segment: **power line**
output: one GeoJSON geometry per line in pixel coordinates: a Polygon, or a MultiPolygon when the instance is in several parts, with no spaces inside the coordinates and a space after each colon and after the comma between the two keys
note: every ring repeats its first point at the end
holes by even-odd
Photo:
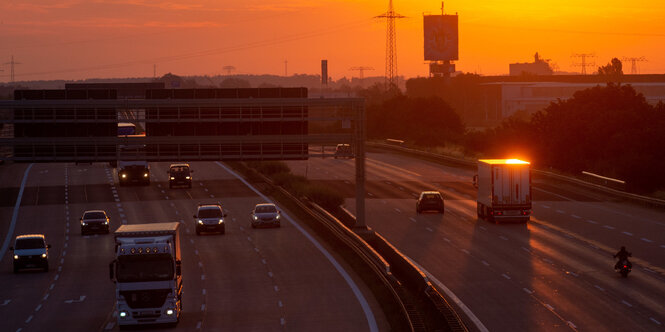
{"type": "Polygon", "coordinates": [[[3,63],[5,64],[9,64],[11,65],[10,70],[10,83],[14,83],[15,81],[15,65],[22,64],[19,62],[15,62],[13,54],[11,57],[11,61],[9,62],[3,63]]]}
{"type": "Polygon", "coordinates": [[[624,57],[623,56],[622,61],[630,61],[631,63],[631,74],[638,74],[637,66],[637,62],[645,62],[648,60],[643,56],[639,57],[624,57]]]}
{"type": "Polygon", "coordinates": [[[574,62],[573,61],[572,66],[577,67],[581,67],[581,71],[582,75],[586,75],[586,68],[587,66],[594,67],[595,65],[595,61],[587,61],[587,58],[594,58],[597,56],[596,55],[592,53],[590,54],[572,54],[571,57],[580,59],[580,62],[574,62]]]}
{"type": "Polygon", "coordinates": [[[363,75],[365,70],[374,70],[374,68],[373,67],[363,66],[358,66],[350,68],[350,70],[354,70],[359,71],[360,84],[362,87],[363,83],[364,75],[363,75]]]}

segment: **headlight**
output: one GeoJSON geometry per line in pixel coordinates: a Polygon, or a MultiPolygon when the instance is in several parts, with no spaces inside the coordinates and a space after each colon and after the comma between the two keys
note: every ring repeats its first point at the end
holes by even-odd
{"type": "Polygon", "coordinates": [[[107,220],[109,219],[105,220],[104,224],[107,225],[109,224],[109,220],[107,220]]]}
{"type": "Polygon", "coordinates": [[[82,227],[83,226],[86,226],[88,224],[85,222],[81,222],[82,227]]]}
{"type": "Polygon", "coordinates": [[[188,180],[192,178],[190,176],[186,176],[186,177],[184,178],[188,180]]]}
{"type": "Polygon", "coordinates": [[[148,177],[148,173],[144,173],[143,177],[144,175],[144,177],[148,177]]]}
{"type": "Polygon", "coordinates": [[[217,223],[222,224],[224,222],[223,219],[219,219],[219,222],[217,223]]]}
{"type": "Polygon", "coordinates": [[[203,224],[203,220],[199,219],[197,220],[198,224],[203,224]]]}
{"type": "Polygon", "coordinates": [[[175,177],[171,176],[170,179],[171,180],[175,180],[175,177]]]}
{"type": "Polygon", "coordinates": [[[119,313],[119,317],[123,318],[128,316],[128,313],[125,311],[120,311],[119,313]]]}
{"type": "Polygon", "coordinates": [[[170,316],[174,314],[176,312],[172,309],[167,309],[166,312],[167,315],[170,316]]]}
{"type": "Polygon", "coordinates": [[[14,255],[14,259],[17,260],[19,259],[19,256],[18,255],[14,255]]]}
{"type": "Polygon", "coordinates": [[[47,257],[46,253],[43,253],[41,256],[42,258],[46,258],[47,257]]]}
{"type": "Polygon", "coordinates": [[[278,213],[275,217],[275,219],[280,219],[280,215],[278,213]]]}
{"type": "Polygon", "coordinates": [[[252,216],[254,220],[257,220],[259,218],[255,215],[252,216]]]}
{"type": "Polygon", "coordinates": [[[126,174],[122,173],[124,174],[121,174],[122,179],[123,178],[126,178],[126,174]]]}

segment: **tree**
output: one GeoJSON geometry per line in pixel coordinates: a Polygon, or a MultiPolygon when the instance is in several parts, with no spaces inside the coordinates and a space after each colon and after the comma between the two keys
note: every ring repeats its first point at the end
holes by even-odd
{"type": "Polygon", "coordinates": [[[620,82],[620,78],[621,78],[623,74],[621,61],[617,58],[613,58],[610,63],[604,66],[598,67],[598,75],[605,76],[608,82],[614,81],[615,82],[620,82]]]}

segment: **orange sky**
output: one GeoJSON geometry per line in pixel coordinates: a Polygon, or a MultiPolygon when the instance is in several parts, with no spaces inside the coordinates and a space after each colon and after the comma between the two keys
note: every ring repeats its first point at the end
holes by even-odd
{"type": "MultiPolygon", "coordinates": [[[[168,72],[180,75],[216,75],[224,73],[223,66],[235,66],[234,73],[285,75],[285,66],[289,76],[296,73],[319,74],[321,59],[328,59],[330,77],[335,78],[358,76],[358,71],[349,70],[355,66],[370,66],[376,70],[364,72],[366,77],[383,75],[385,66],[385,21],[372,18],[387,11],[388,1],[317,0],[241,0],[0,0],[0,71],[0,83],[9,81],[10,65],[6,64],[14,54],[16,80],[107,78],[112,77],[152,77],[155,63],[158,76],[168,72]]],[[[607,64],[612,57],[645,57],[647,61],[638,63],[639,73],[665,73],[665,0],[640,0],[634,1],[600,0],[486,0],[458,1],[445,2],[446,14],[459,13],[460,60],[456,62],[458,70],[488,75],[507,74],[510,62],[531,62],[536,51],[563,71],[581,71],[573,65],[572,53],[594,53],[596,66],[607,64]]],[[[397,21],[397,55],[398,73],[407,77],[427,76],[427,66],[423,59],[422,14],[440,14],[441,1],[409,0],[393,0],[395,11],[408,17],[397,21]]],[[[630,73],[630,62],[624,62],[624,73],[630,73]]]]}

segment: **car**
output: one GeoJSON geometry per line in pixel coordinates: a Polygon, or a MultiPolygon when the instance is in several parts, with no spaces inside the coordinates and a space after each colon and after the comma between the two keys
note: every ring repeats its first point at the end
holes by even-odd
{"type": "Polygon", "coordinates": [[[193,217],[196,221],[195,227],[196,229],[196,234],[199,235],[203,232],[218,232],[225,235],[225,226],[224,219],[227,215],[219,202],[214,204],[199,204],[197,207],[197,213],[193,217]]]}
{"type": "Polygon", "coordinates": [[[280,227],[281,219],[281,213],[274,204],[270,203],[262,203],[256,205],[250,214],[250,220],[252,228],[261,227],[280,227]]]}
{"type": "Polygon", "coordinates": [[[172,188],[176,186],[184,186],[191,189],[192,187],[192,176],[193,170],[191,170],[190,165],[185,163],[180,163],[178,164],[171,164],[166,172],[169,176],[169,188],[172,188]]]}
{"type": "Polygon", "coordinates": [[[20,235],[15,238],[14,246],[9,248],[13,253],[13,269],[14,273],[18,273],[20,269],[27,268],[41,268],[45,272],[49,271],[48,254],[48,250],[52,246],[46,243],[45,236],[42,234],[26,234],[24,235],[20,235]]]}
{"type": "Polygon", "coordinates": [[[440,192],[436,191],[422,191],[417,201],[416,206],[416,210],[418,214],[419,214],[425,211],[435,211],[439,212],[443,214],[445,205],[444,200],[440,192]]]}
{"type": "Polygon", "coordinates": [[[110,219],[109,218],[104,210],[89,210],[85,211],[80,219],[81,233],[83,235],[96,232],[101,233],[108,234],[109,232],[110,219]]]}
{"type": "Polygon", "coordinates": [[[352,149],[350,145],[348,144],[338,144],[335,149],[334,157],[335,159],[340,158],[350,158],[350,159],[354,158],[354,154],[352,149]]]}

